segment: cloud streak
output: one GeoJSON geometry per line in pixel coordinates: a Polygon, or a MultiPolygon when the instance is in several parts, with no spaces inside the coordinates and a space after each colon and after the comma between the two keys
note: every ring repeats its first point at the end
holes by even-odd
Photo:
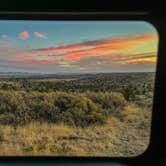
{"type": "MultiPolygon", "coordinates": [[[[92,64],[93,60],[95,63],[94,67],[100,66],[104,68],[105,66],[109,67],[110,63],[112,67],[121,66],[133,66],[135,65],[154,66],[156,62],[157,50],[154,51],[150,50],[147,52],[142,52],[141,50],[139,54],[134,51],[137,49],[146,47],[147,43],[149,44],[154,41],[158,42],[158,38],[157,34],[153,33],[147,33],[147,34],[131,36],[109,39],[104,39],[92,41],[87,41],[85,42],[53,47],[32,49],[33,50],[26,50],[19,48],[14,48],[12,44],[8,41],[0,40],[0,57],[1,61],[0,64],[5,64],[11,66],[34,67],[42,67],[50,65],[51,66],[68,68],[73,66],[79,68],[88,70],[89,66],[88,63],[92,64]]],[[[20,39],[27,39],[29,36],[29,32],[24,31],[19,34],[20,39]]],[[[47,37],[42,34],[38,32],[34,32],[36,37],[45,39],[47,37]]]]}
{"type": "MultiPolygon", "coordinates": [[[[32,53],[37,55],[44,56],[53,56],[58,59],[59,59],[59,55],[61,57],[60,59],[69,63],[75,63],[79,61],[93,57],[101,59],[105,59],[109,60],[116,61],[116,63],[122,63],[120,64],[126,63],[132,59],[136,61],[142,59],[142,60],[147,59],[147,57],[143,57],[144,55],[143,54],[149,55],[147,56],[153,56],[153,59],[156,59],[156,54],[158,53],[150,53],[152,52],[138,54],[134,53],[134,50],[140,47],[140,48],[145,47],[147,43],[150,43],[154,41],[157,41],[158,39],[157,35],[153,33],[148,34],[133,36],[110,39],[106,39],[94,41],[89,41],[82,43],[75,44],[57,47],[43,48],[31,50],[32,53]],[[129,52],[133,52],[132,53],[131,55],[129,55],[129,52]]],[[[150,61],[150,57],[149,58],[149,63],[150,61]]]]}
{"type": "Polygon", "coordinates": [[[43,34],[38,32],[34,32],[34,35],[39,38],[46,39],[46,36],[43,34]]]}

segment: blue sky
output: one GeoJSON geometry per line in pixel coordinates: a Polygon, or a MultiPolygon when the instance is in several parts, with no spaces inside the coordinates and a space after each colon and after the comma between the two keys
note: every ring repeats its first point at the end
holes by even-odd
{"type": "Polygon", "coordinates": [[[122,22],[116,21],[77,21],[42,21],[0,21],[0,36],[4,35],[8,35],[11,38],[15,39],[15,46],[26,46],[28,45],[32,47],[40,47],[48,45],[48,46],[57,44],[61,43],[68,44],[72,43],[85,41],[102,39],[109,38],[125,36],[131,35],[142,34],[149,32],[156,32],[156,31],[153,26],[152,27],[149,23],[143,22],[132,22],[120,21],[122,22]],[[20,41],[18,36],[21,31],[28,31],[30,35],[30,37],[25,41],[24,42],[20,41]],[[33,34],[34,31],[40,32],[44,34],[48,37],[48,40],[38,40],[33,34]]]}
{"type": "MultiPolygon", "coordinates": [[[[104,64],[105,59],[102,59],[101,56],[105,57],[105,51],[100,52],[100,56],[94,58],[93,54],[84,59],[83,56],[80,60],[77,55],[67,55],[71,57],[71,59],[75,56],[75,59],[79,59],[78,61],[70,60],[66,57],[58,63],[58,57],[60,53],[54,50],[51,52],[55,58],[48,58],[47,55],[42,55],[42,58],[37,58],[41,53],[36,49],[42,48],[40,49],[56,48],[64,46],[68,46],[73,44],[77,45],[82,44],[91,41],[95,43],[96,40],[107,42],[104,40],[109,40],[110,43],[111,40],[123,38],[131,38],[134,36],[143,36],[147,34],[157,34],[155,28],[150,24],[145,22],[137,21],[10,21],[0,21],[0,59],[1,61],[0,66],[0,70],[6,70],[10,68],[16,70],[24,70],[31,71],[31,68],[35,73],[35,70],[40,71],[54,72],[54,67],[56,71],[58,71],[73,70],[84,71],[83,68],[87,70],[92,72],[96,70],[96,68],[92,69],[87,66],[91,65],[87,63],[87,58],[92,63],[98,61],[103,64],[97,69],[103,71],[102,68],[106,67],[108,72],[109,64],[104,64]],[[30,68],[18,65],[23,61],[24,64],[29,63],[30,63],[30,58],[27,56],[31,57],[31,62],[33,59],[33,64],[30,68]],[[36,50],[36,54],[30,55],[31,50],[36,50]],[[55,63],[50,63],[51,59],[53,62],[55,59],[55,63]],[[48,59],[49,65],[45,63],[48,59]],[[83,66],[81,70],[79,70],[80,66],[83,66]],[[40,64],[41,59],[43,63],[40,64]],[[22,51],[22,56],[17,54],[21,54],[22,51]],[[5,53],[5,49],[8,50],[5,53]],[[25,51],[30,51],[26,53],[25,51]],[[5,59],[4,54],[6,57],[5,59]]],[[[158,43],[157,38],[151,40],[149,36],[148,41],[150,46],[146,46],[146,41],[144,45],[138,42],[139,48],[134,47],[139,52],[139,50],[149,50],[149,52],[157,52],[157,45],[158,43]]],[[[117,52],[116,54],[122,55],[123,54],[122,50],[119,51],[114,49],[113,52],[117,52]]],[[[141,64],[137,65],[137,70],[141,70],[141,64]]],[[[123,69],[122,65],[119,70],[126,70],[126,65],[123,69]]],[[[110,52],[107,47],[107,54],[112,51],[110,46],[110,52]]],[[[111,65],[114,60],[109,59],[111,65]]],[[[150,66],[151,70],[156,66],[150,66]]],[[[133,50],[126,50],[131,53],[133,50]]],[[[146,66],[142,66],[146,71],[146,66]]],[[[73,52],[72,48],[68,51],[73,52]]],[[[124,54],[126,51],[124,48],[124,54]]]]}

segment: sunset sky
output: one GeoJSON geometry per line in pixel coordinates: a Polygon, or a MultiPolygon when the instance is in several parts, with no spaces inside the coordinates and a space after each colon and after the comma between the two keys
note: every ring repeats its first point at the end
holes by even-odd
{"type": "Polygon", "coordinates": [[[149,23],[138,21],[63,21],[0,21],[0,72],[10,72],[55,73],[73,73],[82,73],[105,72],[144,72],[155,71],[157,57],[158,39],[157,33],[154,27],[149,23]]]}

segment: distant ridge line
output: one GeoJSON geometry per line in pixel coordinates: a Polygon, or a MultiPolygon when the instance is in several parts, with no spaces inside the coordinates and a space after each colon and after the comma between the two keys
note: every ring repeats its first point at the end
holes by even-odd
{"type": "Polygon", "coordinates": [[[134,73],[132,74],[136,73],[134,74],[143,73],[155,73],[154,71],[148,72],[149,71],[145,72],[137,71],[139,72],[98,72],[94,73],[96,72],[90,73],[37,73],[21,72],[0,72],[0,75],[5,75],[3,76],[7,75],[14,76],[20,75],[21,76],[25,75],[27,76],[30,75],[28,76],[36,75],[34,76],[41,75],[39,76],[49,75],[47,76],[51,75],[49,76],[53,75],[51,76],[56,75],[99,75],[104,74],[102,75],[115,74],[130,74],[134,73]]]}

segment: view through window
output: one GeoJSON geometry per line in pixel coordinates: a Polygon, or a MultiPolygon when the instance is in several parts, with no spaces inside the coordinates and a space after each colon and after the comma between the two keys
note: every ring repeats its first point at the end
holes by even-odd
{"type": "Polygon", "coordinates": [[[125,157],[136,156],[144,152],[148,147],[150,140],[150,133],[156,64],[157,59],[158,39],[158,35],[154,27],[149,23],[142,21],[27,21],[7,20],[5,21],[0,21],[0,156],[7,156],[92,156],[125,157]]]}

